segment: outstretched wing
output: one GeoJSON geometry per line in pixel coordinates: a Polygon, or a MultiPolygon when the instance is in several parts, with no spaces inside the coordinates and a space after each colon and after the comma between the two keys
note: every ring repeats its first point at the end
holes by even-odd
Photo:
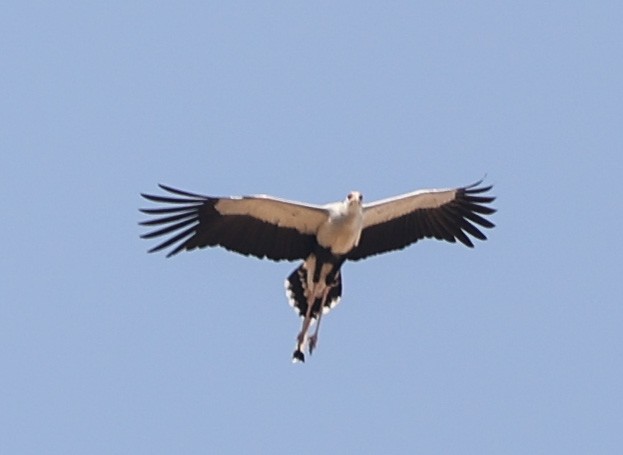
{"type": "Polygon", "coordinates": [[[451,242],[459,241],[469,247],[474,246],[468,234],[483,241],[487,238],[478,227],[491,228],[495,225],[481,215],[491,215],[496,211],[488,205],[495,200],[495,197],[482,195],[490,190],[492,186],[480,186],[482,180],[472,185],[460,188],[440,190],[422,190],[367,204],[363,208],[363,228],[359,244],[348,255],[348,259],[359,260],[369,256],[403,248],[423,238],[434,238],[451,242]]]}
{"type": "Polygon", "coordinates": [[[214,197],[195,194],[179,190],[163,185],[158,186],[176,197],[141,194],[145,198],[155,203],[167,204],[163,207],[140,209],[144,213],[155,216],[155,218],[139,223],[145,226],[158,226],[158,229],[140,236],[147,239],[170,235],[170,237],[150,250],[154,252],[173,246],[167,256],[171,256],[181,251],[212,246],[221,246],[229,250],[248,255],[275,260],[289,260],[304,259],[312,251],[315,240],[315,235],[320,225],[328,219],[328,213],[323,207],[273,198],[268,196],[214,197]]]}

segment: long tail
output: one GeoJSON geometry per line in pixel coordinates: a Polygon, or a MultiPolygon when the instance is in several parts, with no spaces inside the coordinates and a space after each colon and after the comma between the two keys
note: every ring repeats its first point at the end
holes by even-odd
{"type": "MultiPolygon", "coordinates": [[[[301,317],[305,317],[308,305],[305,293],[307,286],[307,271],[303,264],[289,275],[285,282],[286,294],[289,304],[301,317]]],[[[336,275],[334,284],[331,287],[328,294],[323,309],[322,307],[323,314],[326,314],[340,302],[342,290],[342,285],[341,270],[336,275]]],[[[313,319],[317,319],[320,309],[321,299],[317,298],[314,303],[312,308],[311,315],[313,319]]]]}

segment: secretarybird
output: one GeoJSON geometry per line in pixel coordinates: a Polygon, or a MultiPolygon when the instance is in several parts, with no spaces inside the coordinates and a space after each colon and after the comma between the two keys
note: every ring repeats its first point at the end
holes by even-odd
{"type": "Polygon", "coordinates": [[[303,260],[302,264],[291,273],[285,282],[286,294],[290,304],[302,318],[302,328],[297,336],[293,362],[304,362],[306,345],[310,355],[316,346],[321,317],[340,302],[342,291],[341,267],[346,260],[360,260],[370,256],[403,248],[423,238],[434,238],[451,242],[459,241],[470,248],[474,246],[469,236],[484,241],[486,237],[477,226],[490,229],[495,225],[483,217],[496,211],[488,205],[496,198],[486,194],[493,186],[481,186],[481,180],[472,185],[458,188],[421,190],[365,204],[362,200],[362,194],[356,191],[350,192],[344,201],[321,205],[316,205],[286,200],[263,195],[236,197],[211,197],[179,190],[163,185],[158,185],[173,196],[142,194],[147,200],[166,205],[161,207],[141,209],[143,213],[156,216],[139,224],[159,227],[141,236],[147,239],[162,236],[172,236],[150,250],[149,253],[172,247],[166,257],[172,256],[183,250],[219,246],[241,254],[274,260],[303,260]],[[314,321],[316,326],[312,335],[307,334],[314,321]]]}

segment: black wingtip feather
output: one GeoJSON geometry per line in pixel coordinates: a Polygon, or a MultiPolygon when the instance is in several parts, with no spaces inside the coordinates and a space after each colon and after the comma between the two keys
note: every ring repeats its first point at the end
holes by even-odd
{"type": "Polygon", "coordinates": [[[188,197],[192,198],[196,198],[200,200],[203,200],[207,198],[207,196],[194,193],[192,193],[174,188],[170,186],[162,184],[158,184],[159,187],[164,190],[173,194],[176,194],[180,196],[188,197]]]}
{"type": "Polygon", "coordinates": [[[161,196],[146,194],[141,194],[144,198],[150,201],[158,203],[179,204],[186,204],[194,202],[203,202],[200,199],[194,200],[175,198],[165,196],[161,196]]]}
{"type": "Polygon", "coordinates": [[[464,188],[464,192],[467,194],[478,194],[487,192],[491,190],[493,186],[492,185],[481,187],[476,186],[481,182],[477,182],[479,183],[468,186],[464,188]]]}
{"type": "Polygon", "coordinates": [[[193,212],[186,212],[184,213],[178,214],[171,216],[153,219],[140,222],[139,224],[145,226],[153,226],[163,224],[167,224],[182,220],[188,218],[195,218],[196,214],[193,212]]]}
{"type": "MultiPolygon", "coordinates": [[[[187,229],[172,237],[152,248],[147,252],[151,253],[159,251],[166,248],[175,243],[191,235],[194,231],[195,227],[194,226],[188,229],[187,229]]],[[[186,242],[183,242],[166,256],[169,257],[175,254],[180,251],[186,247],[186,242]]]]}

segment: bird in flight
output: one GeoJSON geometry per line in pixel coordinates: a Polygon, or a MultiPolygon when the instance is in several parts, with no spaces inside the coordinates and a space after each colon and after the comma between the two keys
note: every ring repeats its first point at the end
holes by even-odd
{"type": "Polygon", "coordinates": [[[143,213],[154,217],[139,224],[156,229],[141,236],[146,239],[167,236],[163,242],[150,249],[150,253],[169,248],[167,258],[185,250],[216,246],[245,255],[273,260],[304,261],[285,280],[286,294],[290,304],[302,319],[301,329],[296,338],[293,362],[305,362],[305,349],[311,354],[317,345],[321,318],[340,302],[342,291],[341,267],[347,259],[356,261],[378,254],[401,249],[424,238],[433,238],[454,243],[458,241],[469,247],[474,246],[470,236],[480,240],[486,239],[480,228],[493,228],[494,224],[484,217],[496,212],[490,205],[496,198],[488,194],[492,187],[478,183],[458,188],[421,190],[369,203],[363,203],[362,193],[351,191],[343,201],[322,205],[309,204],[262,195],[235,197],[215,197],[196,194],[160,185],[169,195],[141,194],[144,198],[162,206],[142,209],[143,213]],[[308,333],[315,322],[314,333],[308,333]]]}

